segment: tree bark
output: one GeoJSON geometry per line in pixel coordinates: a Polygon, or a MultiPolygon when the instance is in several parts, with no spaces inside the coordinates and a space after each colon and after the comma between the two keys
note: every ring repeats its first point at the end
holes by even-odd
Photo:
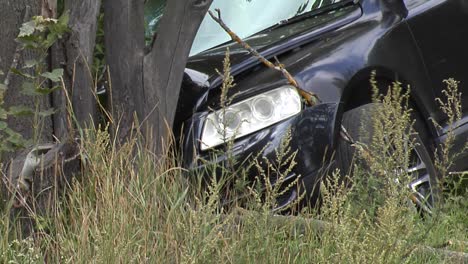
{"type": "Polygon", "coordinates": [[[171,132],[184,71],[192,44],[202,20],[213,0],[175,0],[167,1],[166,10],[159,26],[158,37],[152,46],[148,54],[144,55],[144,34],[143,7],[144,1],[106,0],[104,5],[105,19],[106,60],[109,65],[111,81],[111,101],[115,120],[119,120],[117,134],[120,141],[124,140],[131,134],[134,127],[134,115],[136,114],[148,143],[153,143],[152,147],[156,154],[161,154],[171,132]]]}
{"type": "MultiPolygon", "coordinates": [[[[73,107],[73,113],[78,126],[82,128],[94,123],[96,119],[96,87],[93,80],[92,71],[93,55],[95,44],[97,25],[97,19],[100,8],[100,0],[83,0],[79,1],[69,0],[65,0],[65,10],[69,10],[70,14],[70,19],[69,24],[71,31],[65,39],[61,41],[53,48],[52,55],[52,68],[64,68],[64,79],[66,88],[73,107]]],[[[58,112],[54,116],[54,134],[60,139],[66,138],[70,132],[68,128],[66,115],[67,111],[67,99],[63,90],[58,90],[53,95],[53,103],[58,112]]]]}
{"type": "Polygon", "coordinates": [[[200,25],[213,0],[186,0],[184,1],[168,1],[166,5],[166,9],[160,24],[160,29],[158,33],[158,37],[154,43],[150,52],[144,59],[144,90],[145,108],[142,122],[147,122],[147,124],[143,123],[151,133],[150,139],[154,140],[155,146],[154,145],[155,152],[161,154],[166,144],[168,144],[168,138],[171,134],[183,76],[186,65],[193,42],[200,25]]]}
{"type": "Polygon", "coordinates": [[[138,100],[143,96],[143,83],[142,78],[144,49],[145,45],[144,32],[144,0],[138,0],[130,1],[124,0],[104,0],[104,15],[105,49],[106,62],[109,66],[110,78],[109,82],[110,108],[112,114],[115,121],[112,128],[113,133],[117,136],[119,142],[123,142],[132,132],[134,116],[135,112],[142,113],[142,101],[138,100]]]}

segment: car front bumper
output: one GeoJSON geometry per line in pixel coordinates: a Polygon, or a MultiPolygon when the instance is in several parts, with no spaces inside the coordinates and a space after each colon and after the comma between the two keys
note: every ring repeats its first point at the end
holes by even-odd
{"type": "MultiPolygon", "coordinates": [[[[333,151],[334,139],[337,134],[336,127],[336,118],[340,103],[322,103],[313,107],[307,107],[295,116],[259,131],[236,140],[231,149],[226,150],[224,146],[209,150],[201,151],[199,142],[203,128],[203,122],[208,113],[198,113],[184,123],[183,158],[183,166],[189,170],[191,177],[201,176],[206,177],[222,175],[224,169],[233,158],[236,162],[234,169],[238,171],[248,167],[254,157],[265,157],[270,163],[275,164],[278,151],[283,140],[290,130],[291,135],[289,144],[292,152],[297,152],[295,158],[296,165],[287,176],[283,184],[293,181],[296,177],[300,177],[301,193],[304,189],[308,197],[303,200],[314,205],[317,200],[318,188],[321,177],[329,166],[333,151]]],[[[278,207],[284,207],[293,202],[298,195],[297,191],[291,190],[277,201],[278,207]]],[[[254,168],[246,171],[248,181],[254,182],[258,175],[258,170],[254,168]]],[[[270,177],[270,183],[275,184],[275,177],[270,177]]],[[[268,170],[264,161],[261,166],[265,166],[264,170],[268,170]]]]}

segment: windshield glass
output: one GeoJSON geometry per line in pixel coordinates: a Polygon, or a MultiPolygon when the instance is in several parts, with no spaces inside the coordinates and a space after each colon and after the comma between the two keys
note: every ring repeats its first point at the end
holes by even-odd
{"type": "MultiPolygon", "coordinates": [[[[231,29],[234,32],[242,38],[248,37],[256,33],[283,21],[330,4],[337,3],[343,0],[214,0],[209,10],[220,9],[222,19],[231,29]]],[[[208,14],[204,19],[196,36],[191,51],[191,55],[196,54],[229,41],[230,37],[224,31],[208,14]]]]}
{"type": "MultiPolygon", "coordinates": [[[[220,9],[223,21],[237,34],[243,39],[290,18],[315,10],[328,5],[340,2],[345,0],[214,0],[209,10],[220,9]]],[[[206,50],[224,43],[231,39],[218,24],[207,14],[204,19],[195,38],[190,55],[194,55],[206,50]]],[[[147,4],[145,12],[148,26],[150,30],[155,28],[161,16],[162,10],[165,0],[149,0],[147,4]]]]}

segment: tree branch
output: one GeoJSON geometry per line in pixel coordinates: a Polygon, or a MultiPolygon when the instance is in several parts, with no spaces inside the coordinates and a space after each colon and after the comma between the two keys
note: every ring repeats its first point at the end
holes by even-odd
{"type": "Polygon", "coordinates": [[[275,57],[276,63],[275,65],[263,56],[257,51],[244,41],[225,24],[221,17],[221,12],[219,9],[215,9],[217,16],[214,15],[212,11],[208,11],[208,12],[212,19],[220,25],[226,32],[230,36],[232,40],[236,42],[249,52],[256,58],[266,66],[271,69],[281,72],[291,85],[295,87],[299,94],[302,96],[309,106],[313,106],[320,102],[320,100],[316,94],[305,90],[300,87],[298,83],[285,67],[275,57]]]}

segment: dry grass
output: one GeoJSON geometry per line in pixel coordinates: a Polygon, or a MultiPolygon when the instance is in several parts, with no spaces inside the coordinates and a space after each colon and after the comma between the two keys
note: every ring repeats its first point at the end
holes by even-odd
{"type": "MultiPolygon", "coordinates": [[[[41,263],[46,258],[49,262],[72,263],[312,263],[439,263],[444,262],[443,255],[413,252],[417,245],[441,246],[448,241],[467,241],[468,220],[466,215],[467,205],[463,197],[449,195],[448,201],[436,216],[422,220],[417,213],[402,205],[406,201],[399,193],[389,192],[374,209],[373,213],[362,207],[363,196],[359,199],[360,188],[346,189],[338,186],[338,192],[330,193],[323,191],[324,203],[320,214],[313,210],[305,211],[295,218],[290,218],[279,225],[275,223],[275,216],[266,210],[260,210],[257,214],[241,213],[237,210],[224,211],[219,207],[220,181],[213,180],[208,188],[200,188],[186,180],[181,169],[168,164],[157,166],[152,154],[137,146],[137,139],[116,150],[108,134],[90,130],[85,142],[88,158],[88,167],[82,179],[74,183],[72,189],[58,207],[60,211],[41,222],[43,232],[37,234],[34,240],[18,238],[18,230],[4,212],[0,225],[3,236],[0,242],[1,263],[41,263]],[[312,218],[320,219],[330,224],[324,233],[311,221],[303,221],[301,232],[297,228],[297,220],[312,218]],[[138,150],[134,158],[129,159],[135,146],[138,150]]],[[[449,244],[450,249],[467,252],[466,242],[449,244]]]]}
{"type": "MultiPolygon", "coordinates": [[[[406,108],[401,106],[407,95],[400,96],[401,87],[396,83],[390,93],[379,99],[387,109],[376,126],[378,140],[391,140],[399,155],[381,155],[378,159],[370,160],[370,171],[357,166],[350,177],[354,183],[350,189],[340,185],[337,172],[329,177],[327,187],[322,186],[323,204],[319,212],[315,209],[305,209],[294,217],[277,218],[269,209],[281,191],[271,186],[267,189],[267,199],[261,199],[259,193],[251,188],[251,199],[243,203],[243,208],[255,209],[256,213],[236,206],[226,209],[221,206],[221,197],[228,187],[229,179],[243,178],[240,171],[225,170],[225,175],[211,175],[203,185],[201,175],[189,174],[175,164],[177,157],[168,155],[161,161],[145,148],[136,136],[119,148],[106,132],[96,129],[86,130],[83,139],[87,165],[81,178],[72,183],[67,195],[60,201],[54,214],[44,217],[34,216],[39,229],[33,238],[22,238],[16,222],[9,217],[10,204],[2,205],[0,223],[0,263],[259,263],[435,263],[454,262],[441,253],[416,250],[422,245],[467,253],[468,227],[466,184],[452,184],[453,188],[445,192],[446,203],[431,217],[422,218],[408,203],[408,194],[396,182],[381,178],[381,171],[395,171],[407,165],[408,160],[404,152],[411,143],[406,135],[407,122],[411,122],[406,108]],[[396,124],[394,118],[405,116],[404,122],[396,124]]],[[[294,152],[285,143],[283,154],[278,160],[294,167],[294,152]]],[[[368,149],[379,152],[389,146],[380,144],[368,149]]],[[[268,179],[265,171],[260,176],[268,179]]]]}

